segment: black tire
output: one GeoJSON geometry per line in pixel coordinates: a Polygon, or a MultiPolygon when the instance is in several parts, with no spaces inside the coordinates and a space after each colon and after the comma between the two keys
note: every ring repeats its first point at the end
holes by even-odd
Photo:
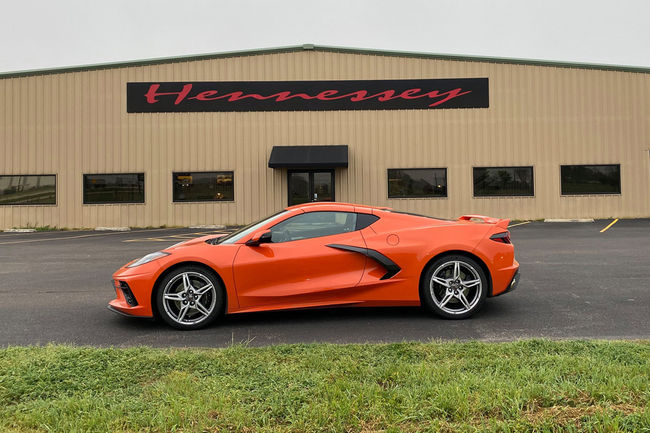
{"type": "Polygon", "coordinates": [[[155,301],[160,318],[169,325],[179,330],[193,330],[202,328],[212,323],[224,313],[225,292],[219,280],[213,272],[198,266],[188,265],[177,268],[164,277],[157,288],[155,301]]]}
{"type": "Polygon", "coordinates": [[[476,313],[484,305],[488,289],[488,280],[482,268],[474,259],[461,255],[447,255],[436,260],[426,267],[420,286],[420,299],[423,307],[441,317],[449,319],[465,319],[476,313]],[[455,278],[456,264],[458,264],[458,273],[455,278]],[[436,279],[432,281],[435,275],[436,279]]]}

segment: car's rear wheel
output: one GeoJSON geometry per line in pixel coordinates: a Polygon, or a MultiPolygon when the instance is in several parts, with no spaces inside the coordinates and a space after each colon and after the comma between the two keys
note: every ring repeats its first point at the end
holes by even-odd
{"type": "Polygon", "coordinates": [[[427,268],[421,283],[420,294],[422,304],[431,311],[444,318],[457,319],[463,319],[471,316],[481,308],[485,301],[487,293],[487,279],[483,270],[479,264],[471,258],[459,255],[447,255],[430,264],[427,268]]]}
{"type": "Polygon", "coordinates": [[[169,273],[161,282],[156,295],[157,308],[161,318],[169,325],[178,329],[185,330],[199,329],[213,322],[223,311],[224,290],[219,281],[212,272],[197,266],[183,266],[169,273]]]}

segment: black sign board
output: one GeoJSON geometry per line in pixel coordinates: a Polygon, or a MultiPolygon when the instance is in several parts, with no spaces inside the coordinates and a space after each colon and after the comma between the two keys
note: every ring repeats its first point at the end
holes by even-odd
{"type": "Polygon", "coordinates": [[[360,110],[438,109],[449,108],[489,108],[488,78],[463,78],[456,79],[374,80],[332,81],[262,81],[206,82],[141,82],[127,83],[127,112],[132,113],[163,112],[215,112],[360,110]]]}

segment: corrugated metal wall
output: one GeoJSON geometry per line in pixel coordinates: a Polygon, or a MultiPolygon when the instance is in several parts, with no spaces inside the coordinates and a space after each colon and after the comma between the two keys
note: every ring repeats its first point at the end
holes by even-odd
{"type": "Polygon", "coordinates": [[[447,217],[476,213],[522,219],[552,217],[650,217],[650,74],[626,72],[341,53],[322,51],[304,51],[0,79],[0,174],[57,174],[57,206],[0,206],[0,228],[30,225],[68,227],[242,224],[287,206],[286,172],[266,168],[271,148],[275,145],[348,144],[350,152],[350,168],[336,170],[336,200],[388,206],[412,212],[447,217]],[[305,80],[350,79],[457,78],[488,77],[490,81],[490,109],[372,111],[126,114],[126,82],[136,81],[305,80]],[[145,172],[145,204],[113,205],[82,205],[82,173],[145,172]],[[473,198],[472,166],[534,165],[535,197],[514,198],[473,198]],[[172,171],[204,171],[235,170],[235,202],[172,203],[172,171]],[[605,196],[560,196],[560,164],[602,164],[621,163],[622,195],[605,196]],[[448,197],[431,199],[387,199],[387,168],[448,167],[448,197]]]}

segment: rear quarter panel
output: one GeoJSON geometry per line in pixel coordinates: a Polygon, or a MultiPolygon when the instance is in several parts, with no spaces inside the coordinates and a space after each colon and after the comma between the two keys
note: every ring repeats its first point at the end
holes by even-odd
{"type": "MultiPolygon", "coordinates": [[[[419,285],[420,275],[429,261],[437,255],[452,250],[473,253],[476,247],[487,236],[491,225],[439,220],[429,218],[386,212],[379,212],[380,220],[362,231],[367,247],[378,251],[387,256],[399,265],[402,269],[395,277],[391,278],[393,284],[397,284],[399,288],[394,288],[404,300],[414,300],[419,301],[419,285]]],[[[366,273],[367,281],[377,280],[372,276],[380,275],[381,267],[377,265],[378,269],[369,268],[366,273]]]]}

